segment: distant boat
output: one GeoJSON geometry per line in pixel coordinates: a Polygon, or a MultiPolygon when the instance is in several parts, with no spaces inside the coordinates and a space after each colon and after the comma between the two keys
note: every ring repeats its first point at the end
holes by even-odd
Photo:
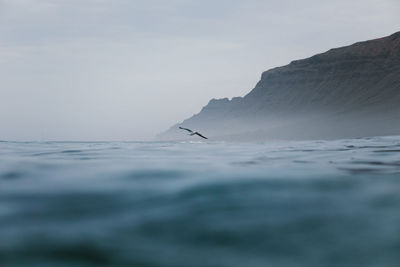
{"type": "Polygon", "coordinates": [[[178,128],[184,130],[188,131],[190,136],[197,135],[205,139],[209,139],[198,132],[197,131],[193,131],[187,128],[180,127],[178,128]]]}

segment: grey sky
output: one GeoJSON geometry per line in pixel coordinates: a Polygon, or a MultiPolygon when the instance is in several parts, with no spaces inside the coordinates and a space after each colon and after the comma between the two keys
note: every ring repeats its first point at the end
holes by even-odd
{"type": "Polygon", "coordinates": [[[199,111],[212,98],[243,96],[253,88],[263,71],[336,47],[351,44],[358,41],[385,36],[400,30],[400,3],[396,0],[338,0],[334,1],[312,0],[245,0],[145,0],[0,0],[0,140],[145,140],[199,111]]]}

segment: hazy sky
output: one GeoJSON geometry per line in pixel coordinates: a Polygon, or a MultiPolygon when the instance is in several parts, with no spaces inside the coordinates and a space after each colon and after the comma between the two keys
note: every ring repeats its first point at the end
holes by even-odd
{"type": "Polygon", "coordinates": [[[400,30],[400,2],[396,0],[279,0],[141,0],[0,0],[0,140],[142,140],[150,138],[174,124],[198,112],[212,98],[243,96],[253,88],[264,70],[337,47],[350,44],[358,41],[385,36],[400,30]]]}

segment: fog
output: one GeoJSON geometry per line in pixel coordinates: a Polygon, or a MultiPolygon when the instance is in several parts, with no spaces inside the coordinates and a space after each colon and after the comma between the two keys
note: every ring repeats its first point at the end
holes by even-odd
{"type": "Polygon", "coordinates": [[[251,0],[247,1],[175,0],[167,1],[157,0],[145,1],[123,0],[0,0],[0,140],[149,140],[172,125],[198,112],[212,98],[242,96],[249,92],[257,82],[262,72],[270,68],[286,64],[295,59],[304,58],[337,47],[363,40],[386,36],[400,29],[400,4],[393,0],[353,0],[323,1],[319,0],[293,1],[286,0],[280,1],[251,0]]]}

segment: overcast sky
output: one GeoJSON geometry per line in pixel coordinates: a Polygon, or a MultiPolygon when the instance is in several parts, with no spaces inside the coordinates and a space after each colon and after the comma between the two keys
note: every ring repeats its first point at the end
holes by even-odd
{"type": "Polygon", "coordinates": [[[249,92],[257,82],[262,72],[270,68],[287,64],[293,60],[308,57],[332,48],[351,44],[358,41],[382,37],[400,30],[400,2],[396,0],[279,0],[113,0],[0,0],[0,140],[145,140],[198,112],[212,98],[242,96],[249,92]]]}

